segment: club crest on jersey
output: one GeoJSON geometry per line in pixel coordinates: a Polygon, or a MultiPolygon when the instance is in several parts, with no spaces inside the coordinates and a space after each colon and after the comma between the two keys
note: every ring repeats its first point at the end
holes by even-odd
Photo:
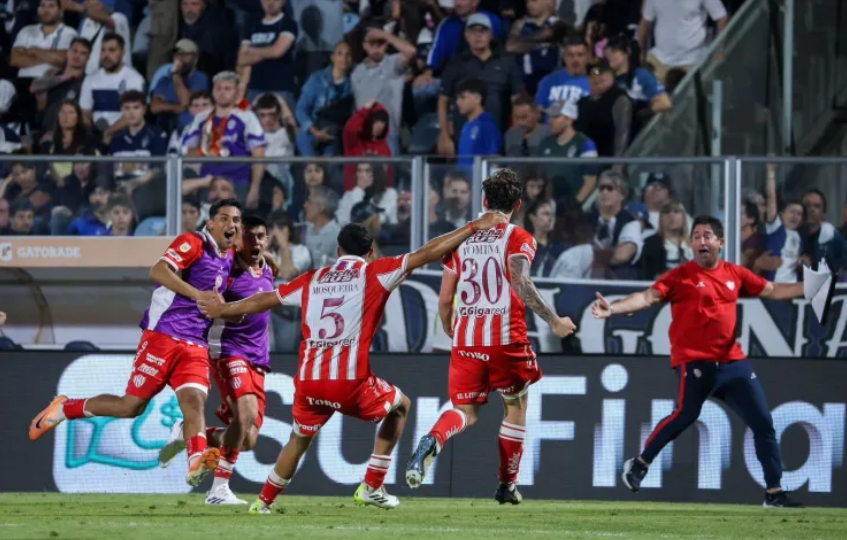
{"type": "Polygon", "coordinates": [[[183,253],[187,253],[191,250],[191,246],[188,242],[184,242],[179,248],[179,250],[183,253]]]}
{"type": "Polygon", "coordinates": [[[505,235],[505,230],[496,229],[496,228],[483,231],[478,231],[465,242],[470,243],[494,243],[505,235]]]}
{"type": "Polygon", "coordinates": [[[140,374],[133,377],[133,383],[135,387],[140,388],[144,385],[146,381],[146,377],[140,374]]]}
{"type": "Polygon", "coordinates": [[[730,291],[733,291],[735,288],[735,282],[733,281],[728,281],[727,280],[726,285],[730,291]]]}
{"type": "Polygon", "coordinates": [[[231,380],[231,385],[234,390],[238,389],[242,386],[242,382],[240,377],[236,377],[231,380]]]}

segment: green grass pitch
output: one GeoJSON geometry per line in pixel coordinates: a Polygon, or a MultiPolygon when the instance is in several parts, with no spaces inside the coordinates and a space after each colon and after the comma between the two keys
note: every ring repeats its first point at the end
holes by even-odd
{"type": "Polygon", "coordinates": [[[278,540],[288,538],[313,540],[355,538],[371,540],[405,540],[453,538],[459,540],[513,538],[660,540],[686,539],[695,540],[847,540],[847,509],[766,510],[758,506],[648,503],[573,502],[526,500],[519,507],[500,506],[492,500],[403,498],[400,508],[390,511],[356,507],[351,498],[281,496],[273,516],[249,516],[245,507],[209,507],[199,495],[167,496],[28,494],[0,494],[0,540],[49,539],[98,540],[200,540],[221,539],[278,540]]]}

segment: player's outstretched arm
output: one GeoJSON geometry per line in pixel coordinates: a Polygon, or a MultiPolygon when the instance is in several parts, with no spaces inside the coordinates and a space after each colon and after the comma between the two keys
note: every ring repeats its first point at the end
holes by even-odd
{"type": "Polygon", "coordinates": [[[224,303],[220,297],[198,300],[198,305],[202,313],[210,318],[237,318],[241,316],[260,313],[270,310],[280,305],[280,301],[276,292],[262,292],[254,295],[250,297],[236,302],[224,303]]]}
{"type": "Polygon", "coordinates": [[[776,283],[768,282],[765,287],[759,295],[758,297],[775,300],[786,300],[804,296],[804,285],[802,282],[790,284],[784,283],[776,283]]]}
{"type": "MultiPolygon", "coordinates": [[[[174,270],[172,266],[163,260],[159,260],[151,269],[148,276],[159,285],[185,297],[195,300],[199,300],[203,295],[204,291],[200,291],[183,280],[174,270]]],[[[217,293],[213,291],[205,291],[210,296],[217,293]]]]}
{"type": "Polygon", "coordinates": [[[471,236],[477,231],[490,229],[500,224],[508,223],[508,216],[499,212],[486,212],[466,226],[433,239],[416,251],[410,254],[407,263],[407,271],[412,271],[433,262],[439,261],[444,255],[457,247],[465,240],[471,236]]]}
{"type": "Polygon", "coordinates": [[[646,309],[662,301],[660,293],[652,287],[644,291],[633,293],[622,300],[611,303],[598,292],[596,294],[597,300],[592,307],[592,312],[597,319],[607,318],[613,315],[627,314],[632,313],[646,309]]]}
{"type": "Polygon", "coordinates": [[[512,255],[508,261],[512,288],[525,305],[548,323],[555,334],[560,337],[566,337],[575,331],[576,327],[569,317],[559,317],[541,296],[531,279],[531,263],[527,257],[520,255],[512,255]]]}

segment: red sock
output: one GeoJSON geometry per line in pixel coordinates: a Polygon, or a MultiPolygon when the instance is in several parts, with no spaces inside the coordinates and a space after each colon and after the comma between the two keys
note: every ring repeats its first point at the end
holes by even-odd
{"type": "Polygon", "coordinates": [[[443,448],[448,439],[464,430],[466,426],[467,421],[465,413],[458,409],[450,409],[442,414],[429,433],[431,435],[436,438],[439,444],[439,451],[443,448]]]}
{"type": "Polygon", "coordinates": [[[87,399],[68,399],[63,405],[63,413],[68,421],[89,416],[84,410],[87,399]]]}
{"type": "Polygon", "coordinates": [[[272,470],[258,498],[267,506],[272,505],[276,497],[281,493],[282,493],[289,483],[291,479],[283,479],[280,477],[272,470]]]}
{"type": "Polygon", "coordinates": [[[501,425],[499,436],[499,478],[501,483],[516,483],[522,455],[526,427],[508,423],[504,421],[501,425]]]}
{"type": "Polygon", "coordinates": [[[373,489],[378,489],[383,485],[385,477],[389,469],[391,462],[391,457],[386,455],[377,455],[373,454],[370,459],[366,471],[364,482],[366,484],[373,489]]]}
{"type": "Polygon", "coordinates": [[[232,450],[223,445],[221,448],[221,458],[218,466],[214,474],[214,478],[216,479],[220,478],[228,481],[231,478],[233,470],[239,454],[239,450],[232,450]]]}
{"type": "Polygon", "coordinates": [[[207,447],[207,440],[205,434],[198,434],[188,439],[186,446],[189,462],[190,463],[192,458],[200,455],[204,453],[207,447]]]}

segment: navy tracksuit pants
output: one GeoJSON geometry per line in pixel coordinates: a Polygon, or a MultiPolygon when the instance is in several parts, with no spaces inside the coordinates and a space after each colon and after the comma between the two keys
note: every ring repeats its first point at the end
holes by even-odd
{"type": "Polygon", "coordinates": [[[659,423],[646,442],[641,457],[648,464],[653,461],[664,447],[675,439],[686,429],[698,419],[703,403],[710,397],[721,400],[741,418],[753,433],[757,458],[763,468],[766,484],[769,489],[781,487],[782,465],[779,445],[776,439],[771,414],[766,402],[764,392],[749,360],[742,360],[726,363],[719,363],[707,361],[693,361],[676,368],[680,385],[678,402],[673,413],[659,423]]]}

